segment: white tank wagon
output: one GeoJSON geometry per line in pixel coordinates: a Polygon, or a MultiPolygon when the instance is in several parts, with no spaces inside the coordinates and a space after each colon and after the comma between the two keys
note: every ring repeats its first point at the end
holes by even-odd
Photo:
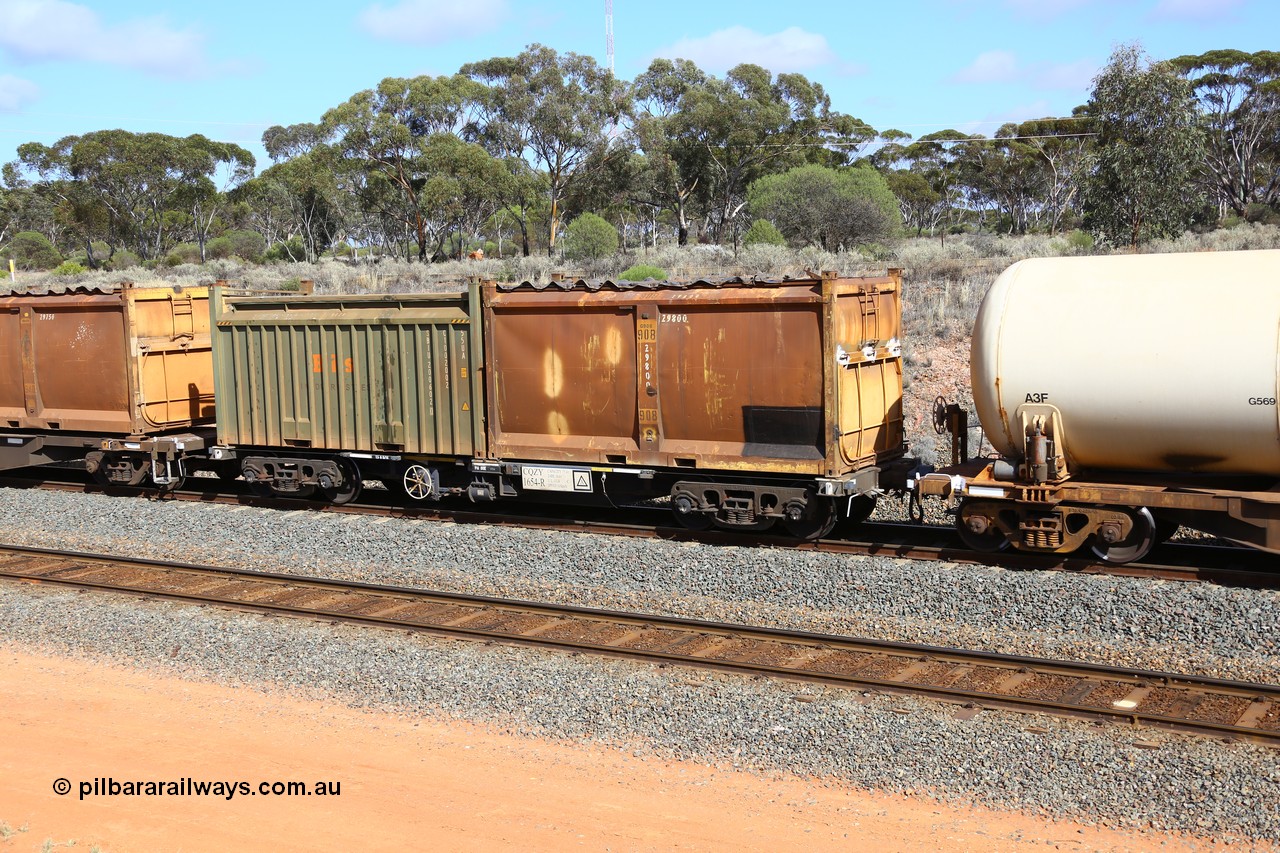
{"type": "Polygon", "coordinates": [[[1280,251],[1235,252],[1034,259],[1017,262],[997,279],[983,301],[974,327],[971,355],[972,388],[979,421],[998,458],[975,475],[929,476],[920,484],[924,494],[953,494],[962,499],[957,519],[962,537],[974,548],[1066,552],[1089,546],[1101,558],[1121,563],[1141,557],[1162,537],[1183,524],[1268,550],[1280,551],[1280,251]]]}
{"type": "Polygon", "coordinates": [[[1276,406],[1280,344],[1280,250],[1268,251],[1030,259],[1016,263],[999,277],[982,302],[973,332],[971,356],[972,388],[978,417],[992,446],[1004,457],[1021,458],[1027,426],[1039,418],[1058,419],[1057,450],[1071,468],[1280,475],[1280,420],[1276,406]]]}

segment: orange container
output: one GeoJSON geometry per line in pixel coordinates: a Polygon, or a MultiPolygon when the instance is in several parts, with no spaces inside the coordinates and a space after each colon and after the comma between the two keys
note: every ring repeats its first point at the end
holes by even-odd
{"type": "Polygon", "coordinates": [[[485,285],[484,301],[489,403],[487,424],[490,455],[495,458],[729,470],[836,477],[900,457],[904,454],[900,346],[900,273],[879,277],[841,279],[832,274],[799,280],[668,283],[555,282],[544,287],[485,285]]]}
{"type": "Polygon", "coordinates": [[[215,417],[207,287],[141,288],[125,285],[111,291],[79,289],[43,294],[10,293],[0,296],[0,428],[50,433],[81,432],[103,435],[146,436],[211,423],[215,417]]]}

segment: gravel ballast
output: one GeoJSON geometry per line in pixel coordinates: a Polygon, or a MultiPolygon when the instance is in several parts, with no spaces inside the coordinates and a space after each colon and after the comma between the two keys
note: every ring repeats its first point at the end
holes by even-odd
{"type": "MultiPolygon", "coordinates": [[[[894,791],[914,791],[1120,825],[1256,838],[1280,838],[1280,815],[1273,807],[1280,784],[1275,750],[1156,732],[990,712],[962,722],[947,705],[621,662],[256,617],[210,609],[5,585],[0,590],[0,641],[176,669],[189,676],[321,691],[351,703],[482,722],[523,734],[624,745],[653,754],[839,779],[894,791]]],[[[1280,596],[1272,592],[873,558],[853,558],[784,550],[705,546],[615,537],[142,500],[25,490],[0,490],[7,542],[318,575],[1071,659],[1274,682],[1280,677],[1280,596]]]]}
{"type": "Polygon", "coordinates": [[[1280,593],[1192,583],[1037,572],[879,557],[851,557],[781,549],[711,546],[624,537],[268,509],[9,489],[0,490],[0,514],[23,521],[4,535],[9,542],[159,559],[188,559],[209,564],[744,623],[1267,682],[1280,681],[1280,593]]]}

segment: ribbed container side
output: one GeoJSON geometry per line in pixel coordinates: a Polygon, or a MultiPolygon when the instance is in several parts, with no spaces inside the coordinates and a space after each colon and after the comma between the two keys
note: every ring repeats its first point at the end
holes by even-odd
{"type": "Polygon", "coordinates": [[[216,384],[221,412],[218,441],[225,444],[413,454],[472,455],[476,449],[478,378],[473,362],[471,321],[466,293],[416,296],[270,297],[215,298],[216,384]]]}

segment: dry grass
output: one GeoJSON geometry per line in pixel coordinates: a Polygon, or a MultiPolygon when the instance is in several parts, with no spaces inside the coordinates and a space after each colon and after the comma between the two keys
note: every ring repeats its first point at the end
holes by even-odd
{"type": "MultiPolygon", "coordinates": [[[[966,334],[983,296],[1000,271],[1021,258],[1075,254],[1081,251],[1064,236],[1031,235],[1015,237],[975,234],[935,238],[912,238],[866,252],[831,253],[811,248],[796,250],[764,244],[742,249],[737,255],[725,247],[705,245],[661,247],[619,254],[576,269],[548,256],[423,264],[395,260],[251,265],[229,260],[151,270],[139,268],[113,272],[88,272],[71,276],[20,272],[16,286],[21,290],[72,287],[110,287],[125,279],[144,286],[197,285],[223,279],[245,288],[288,289],[310,279],[319,293],[351,292],[355,293],[432,292],[455,290],[471,278],[544,282],[555,272],[590,278],[610,278],[636,263],[660,267],[676,280],[735,275],[770,277],[795,276],[829,270],[848,276],[883,273],[887,266],[905,270],[904,329],[906,340],[924,337],[938,339],[966,334]]],[[[1146,252],[1224,251],[1280,247],[1280,226],[1244,223],[1236,227],[1149,244],[1146,252]]]]}

